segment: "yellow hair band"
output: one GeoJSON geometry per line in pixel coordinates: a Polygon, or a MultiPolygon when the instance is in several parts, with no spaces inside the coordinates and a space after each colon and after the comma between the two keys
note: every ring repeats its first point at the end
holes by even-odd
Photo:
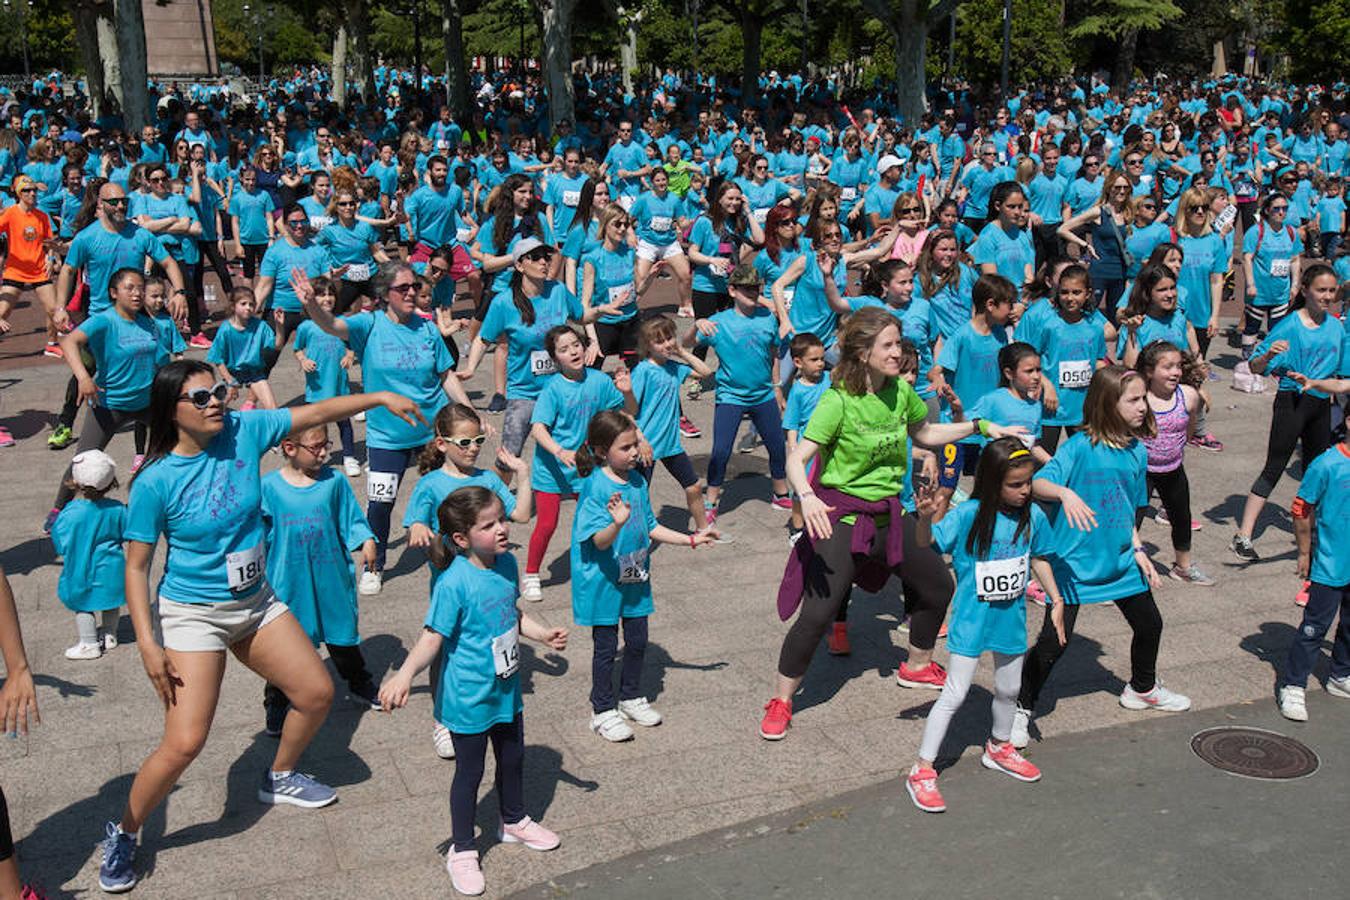
{"type": "Polygon", "coordinates": [[[1029,455],[1029,451],[1025,449],[1020,448],[1010,453],[1008,458],[1011,460],[1023,456],[1029,455]]]}

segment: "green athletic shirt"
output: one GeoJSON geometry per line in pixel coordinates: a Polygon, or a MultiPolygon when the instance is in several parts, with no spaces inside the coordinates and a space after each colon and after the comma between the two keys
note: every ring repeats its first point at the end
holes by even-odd
{"type": "Polygon", "coordinates": [[[859,396],[846,393],[836,384],[823,393],[802,437],[820,445],[822,457],[820,485],[843,491],[867,501],[877,501],[901,494],[909,460],[908,429],[911,424],[924,421],[928,414],[927,406],[907,382],[895,378],[880,391],[859,396]]]}

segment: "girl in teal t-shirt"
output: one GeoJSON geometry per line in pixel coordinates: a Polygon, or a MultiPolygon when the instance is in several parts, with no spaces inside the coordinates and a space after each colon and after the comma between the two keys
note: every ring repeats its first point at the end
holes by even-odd
{"type": "Polygon", "coordinates": [[[1017,438],[1001,438],[985,446],[975,477],[972,500],[947,513],[944,496],[930,487],[918,489],[915,540],[920,547],[931,545],[950,556],[958,580],[949,614],[949,660],[945,685],[926,722],[917,757],[905,784],[916,806],[927,812],[943,812],[946,806],[936,784],[935,760],[952,718],[965,699],[982,653],[991,652],[994,660],[993,725],[980,762],[986,767],[1028,782],[1040,780],[1040,770],[1017,752],[1010,740],[1026,649],[1026,593],[1031,569],[1053,601],[1048,616],[1059,640],[1064,641],[1064,605],[1047,558],[1054,554],[1053,533],[1041,508],[1031,501],[1035,459],[1017,438]]]}
{"type": "Polygon", "coordinates": [[[96,659],[117,645],[116,631],[121,607],[125,600],[123,538],[127,509],[124,504],[106,496],[119,485],[112,470],[112,461],[100,450],[91,450],[74,456],[68,482],[80,496],[66,504],[52,525],[51,538],[57,552],[62,558],[62,570],[57,589],[58,598],[76,617],[77,643],[65,651],[66,658],[74,660],[96,659]],[[107,464],[106,474],[87,464],[86,460],[107,464]],[[100,476],[97,481],[89,479],[90,472],[100,476]],[[101,613],[101,623],[95,620],[95,612],[101,613]]]}
{"type": "Polygon", "coordinates": [[[451,788],[452,839],[446,862],[456,891],[473,896],[485,889],[474,838],[477,802],[489,741],[494,751],[502,826],[498,838],[505,843],[522,843],[534,850],[552,850],[560,844],[557,836],[525,815],[523,783],[524,743],[518,643],[522,636],[561,652],[567,646],[567,629],[549,628],[517,609],[517,564],[508,549],[509,529],[504,508],[496,493],[478,484],[455,489],[438,510],[440,538],[457,553],[446,570],[435,580],[423,632],[400,669],[380,688],[379,697],[384,709],[403,708],[407,703],[413,678],[434,663],[433,698],[436,721],[449,730],[455,748],[456,766],[451,788]]]}
{"type": "Polygon", "coordinates": [[[575,624],[592,628],[594,648],[590,697],[593,713],[589,727],[607,741],[619,742],[633,738],[629,720],[648,727],[658,725],[662,719],[639,690],[647,642],[647,618],[653,610],[648,558],[653,542],[694,547],[717,540],[716,530],[685,534],[658,524],[651,506],[646,482],[638,472],[640,436],[636,423],[627,413],[611,408],[598,413],[590,420],[584,442],[576,454],[576,469],[582,480],[571,543],[572,609],[575,624]],[[618,647],[619,623],[623,624],[624,646],[617,705],[613,688],[613,661],[618,647]]]}
{"type": "MultiPolygon", "coordinates": [[[[1052,312],[1045,319],[1032,343],[1042,355],[1043,373],[1056,390],[1057,408],[1045,418],[1041,444],[1052,456],[1059,444],[1062,431],[1067,430],[1070,436],[1081,427],[1085,399],[1092,374],[1106,363],[1105,318],[1095,310],[1085,314],[1085,308],[1092,298],[1090,277],[1087,268],[1074,264],[1061,271],[1052,302],[1052,312]]],[[[1024,323],[1029,312],[1019,324],[1019,337],[1024,323]]]]}

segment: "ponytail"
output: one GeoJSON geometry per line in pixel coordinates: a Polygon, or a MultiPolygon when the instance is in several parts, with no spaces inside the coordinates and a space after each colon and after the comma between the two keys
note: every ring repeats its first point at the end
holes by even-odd
{"type": "Polygon", "coordinates": [[[598,412],[590,421],[585,442],[575,453],[575,466],[579,475],[584,478],[603,465],[612,444],[623,433],[636,427],[634,420],[627,413],[617,409],[608,409],[598,412]]]}

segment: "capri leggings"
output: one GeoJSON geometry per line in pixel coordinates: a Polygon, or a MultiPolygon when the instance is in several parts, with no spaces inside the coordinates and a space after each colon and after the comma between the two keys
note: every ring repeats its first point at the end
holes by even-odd
{"type": "MultiPolygon", "coordinates": [[[[148,425],[149,408],[131,411],[109,409],[108,407],[90,405],[85,416],[80,437],[76,449],[76,454],[93,449],[105,449],[116,432],[129,422],[148,425]]],[[[61,482],[55,501],[55,508],[61,509],[70,501],[75,492],[68,485],[71,475],[71,467],[68,465],[61,482]]]]}
{"type": "Polygon", "coordinates": [[[784,479],[786,453],[780,412],[776,402],[771,399],[754,407],[720,402],[715,405],[713,435],[713,449],[708,463],[707,482],[710,487],[720,487],[723,482],[727,463],[730,457],[742,416],[748,414],[756,431],[761,435],[769,457],[770,477],[776,480],[784,479]]]}
{"type": "Polygon", "coordinates": [[[377,543],[375,570],[382,571],[384,567],[393,507],[396,502],[405,471],[420,455],[422,447],[399,449],[376,448],[367,446],[368,465],[367,482],[367,518],[377,543]]]}
{"type": "Polygon", "coordinates": [[[487,749],[490,741],[496,761],[494,782],[500,806],[501,821],[510,826],[525,818],[523,791],[523,768],[524,748],[522,715],[518,713],[512,722],[495,724],[484,732],[469,735],[450,731],[456,759],[450,794],[452,829],[452,853],[475,849],[474,831],[477,813],[478,792],[484,775],[487,749]]]}
{"type": "MultiPolygon", "coordinates": [[[[692,290],[692,304],[696,318],[701,318],[705,319],[720,311],[731,308],[732,304],[729,294],[692,290]]],[[[700,360],[706,360],[709,349],[709,345],[700,345],[692,351],[700,360]]]]}
{"type": "MultiPolygon", "coordinates": [[[[920,760],[935,761],[954,714],[964,702],[979,664],[979,657],[952,654],[948,661],[946,682],[926,721],[918,753],[920,760]]],[[[1006,742],[1010,737],[1016,699],[1021,683],[1024,654],[1011,655],[994,652],[992,656],[994,661],[994,689],[991,736],[997,741],[1006,742]]]]}
{"type": "Polygon", "coordinates": [[[7,803],[2,789],[0,789],[0,863],[13,858],[15,848],[9,819],[7,803]]]}
{"type": "Polygon", "coordinates": [[[242,267],[244,277],[250,280],[254,279],[260,263],[268,248],[268,244],[242,244],[243,254],[242,267]]]}
{"type": "MultiPolygon", "coordinates": [[[[1156,492],[1169,519],[1173,549],[1178,552],[1188,552],[1192,546],[1191,511],[1188,477],[1183,466],[1179,465],[1176,469],[1166,472],[1147,472],[1147,483],[1150,490],[1156,492]]],[[[1136,528],[1142,523],[1145,507],[1140,507],[1136,515],[1136,528]]]]}
{"type": "Polygon", "coordinates": [[[1244,325],[1242,335],[1242,342],[1244,346],[1251,346],[1255,344],[1258,336],[1264,327],[1267,333],[1290,312],[1290,307],[1288,302],[1275,306],[1266,307],[1256,306],[1249,302],[1244,306],[1244,325]]]}
{"type": "Polygon", "coordinates": [[[564,496],[571,498],[576,495],[534,491],[533,498],[537,519],[528,544],[526,574],[538,574],[550,541],[556,529],[560,515],[561,502],[564,496]]]}
{"type": "MultiPolygon", "coordinates": [[[[853,526],[841,521],[835,523],[830,538],[815,543],[815,554],[807,569],[801,607],[782,645],[778,666],[779,673],[790,678],[803,677],[821,639],[834,622],[839,607],[850,591],[856,570],[856,561],[850,549],[853,526]]],[[[907,605],[912,604],[909,638],[911,646],[920,650],[932,650],[955,587],[943,559],[930,547],[920,547],[914,539],[915,519],[907,514],[901,520],[903,539],[903,562],[891,572],[901,579],[907,605]]],[[[884,553],[888,527],[879,529],[874,541],[871,554],[878,556],[884,553]]]]}
{"type": "MultiPolygon", "coordinates": [[[[698,479],[689,456],[684,451],[670,456],[662,457],[659,461],[670,475],[675,478],[683,489],[688,489],[698,484],[698,479]]],[[[639,471],[650,486],[655,470],[655,465],[647,466],[640,466],[639,471]]]]}
{"type": "Polygon", "coordinates": [[[1292,456],[1296,445],[1301,442],[1304,468],[1331,445],[1330,403],[1328,399],[1315,397],[1308,394],[1282,390],[1277,392],[1274,400],[1266,461],[1251,489],[1252,493],[1263,498],[1268,498],[1292,456]]]}

